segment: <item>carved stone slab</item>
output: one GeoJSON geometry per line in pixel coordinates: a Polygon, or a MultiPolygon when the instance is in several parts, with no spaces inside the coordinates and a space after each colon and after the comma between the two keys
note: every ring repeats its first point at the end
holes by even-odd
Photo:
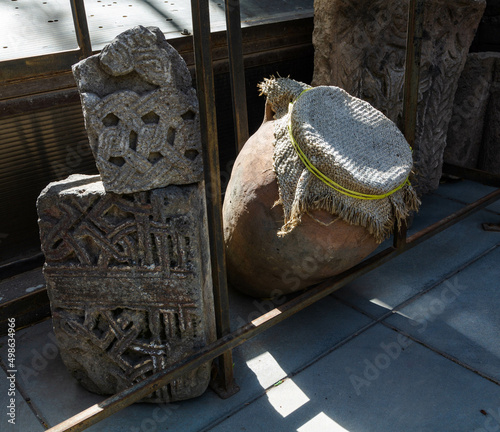
{"type": "MultiPolygon", "coordinates": [[[[369,2],[362,0],[315,0],[315,26],[313,36],[315,50],[314,85],[337,85],[353,95],[369,102],[396,123],[400,124],[402,113],[404,71],[408,7],[409,1],[374,0],[369,2]]],[[[425,2],[425,21],[421,68],[415,151],[414,156],[419,192],[423,193],[437,188],[442,171],[443,152],[446,145],[446,135],[451,116],[455,91],[469,48],[486,5],[485,0],[430,0],[425,2]]]]}
{"type": "MultiPolygon", "coordinates": [[[[44,270],[52,311],[54,328],[63,360],[70,371],[88,390],[101,394],[113,394],[176,362],[215,339],[215,332],[209,252],[206,237],[206,222],[203,184],[176,186],[125,195],[106,193],[98,176],[74,175],[65,180],[49,184],[42,192],[37,202],[42,249],[46,258],[44,270]]],[[[210,380],[210,364],[208,363],[150,395],[148,402],[167,402],[196,397],[204,392],[210,380]]]]}
{"type": "Polygon", "coordinates": [[[106,191],[120,193],[129,193],[164,187],[170,184],[189,184],[202,180],[202,162],[198,103],[195,91],[191,85],[191,77],[184,61],[173,47],[168,44],[159,28],[137,26],[119,35],[97,55],[92,56],[73,66],[73,71],[81,97],[86,127],[91,147],[106,191]]]}
{"type": "Polygon", "coordinates": [[[500,70],[500,53],[470,53],[468,57],[464,69],[460,78],[454,102],[453,113],[450,123],[447,136],[447,144],[444,155],[444,160],[449,163],[470,168],[477,168],[485,131],[485,122],[487,110],[490,100],[491,89],[496,67],[500,70]]]}
{"type": "Polygon", "coordinates": [[[478,168],[495,174],[500,174],[500,57],[496,57],[495,70],[490,92],[490,96],[485,119],[485,127],[481,153],[478,168]]]}

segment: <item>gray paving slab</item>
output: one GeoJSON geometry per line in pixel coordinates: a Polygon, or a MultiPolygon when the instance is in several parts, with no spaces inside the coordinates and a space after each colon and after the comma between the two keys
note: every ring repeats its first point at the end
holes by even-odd
{"type": "MultiPolygon", "coordinates": [[[[252,370],[251,374],[244,373],[236,377],[243,387],[251,386],[256,377],[261,385],[260,389],[265,388],[275,383],[287,375],[303,367],[327,350],[372,322],[369,318],[342,305],[331,297],[327,297],[255,338],[252,342],[241,346],[234,353],[236,371],[240,364],[252,370]]],[[[245,320],[250,321],[272,307],[269,301],[258,301],[245,296],[232,293],[232,321],[236,329],[245,320]]]]}
{"type": "Polygon", "coordinates": [[[214,432],[239,431],[253,432],[270,431],[328,432],[332,431],[371,432],[403,431],[410,432],[485,431],[500,427],[500,387],[417,343],[411,343],[401,335],[377,324],[297,375],[272,388],[268,393],[210,430],[214,432]]]}
{"type": "MultiPolygon", "coordinates": [[[[496,190],[496,188],[483,185],[479,183],[466,180],[463,180],[456,183],[442,183],[436,193],[442,196],[458,200],[463,202],[470,203],[496,190]]],[[[487,207],[489,210],[500,213],[500,201],[496,201],[495,203],[487,207]]]]}
{"type": "MultiPolygon", "coordinates": [[[[132,431],[149,430],[190,431],[197,431],[226,416],[258,397],[264,390],[289,374],[293,374],[327,351],[337,343],[350,336],[371,322],[367,317],[329,297],[306,309],[242,346],[234,350],[235,377],[242,390],[230,399],[222,400],[210,390],[199,398],[169,405],[135,404],[92,427],[88,431],[132,431]]],[[[21,379],[31,399],[52,426],[90,406],[102,401],[103,397],[89,393],[78,385],[65,369],[56,349],[50,320],[22,331],[19,335],[19,361],[22,368],[21,379]]],[[[271,307],[269,303],[259,302],[237,293],[231,293],[234,326],[243,320],[252,319],[271,307]]]]}
{"type": "Polygon", "coordinates": [[[437,286],[429,292],[413,301],[388,318],[387,322],[440,351],[450,355],[478,371],[500,383],[500,301],[500,247],[497,248],[469,266],[452,278],[437,286]]]}
{"type": "MultiPolygon", "coordinates": [[[[335,293],[335,296],[378,318],[413,296],[439,282],[500,242],[500,233],[486,232],[481,227],[481,223],[491,221],[492,213],[484,210],[472,215],[435,236],[349,284],[335,293]]],[[[410,233],[414,233],[463,207],[461,204],[439,196],[431,195],[425,197],[420,211],[415,217],[410,233]]]]}
{"type": "Polygon", "coordinates": [[[10,392],[10,386],[7,378],[11,375],[5,373],[5,371],[0,369],[0,379],[2,383],[0,387],[0,405],[1,409],[0,416],[0,430],[4,432],[33,432],[44,431],[45,429],[28,405],[28,404],[17,390],[12,395],[10,392]]]}
{"type": "Polygon", "coordinates": [[[5,337],[0,339],[0,355],[2,362],[2,367],[0,367],[0,431],[11,432],[36,432],[45,430],[40,421],[36,416],[20,392],[18,388],[24,389],[23,383],[20,377],[22,363],[19,357],[19,345],[22,340],[18,331],[9,338],[5,337]]]}

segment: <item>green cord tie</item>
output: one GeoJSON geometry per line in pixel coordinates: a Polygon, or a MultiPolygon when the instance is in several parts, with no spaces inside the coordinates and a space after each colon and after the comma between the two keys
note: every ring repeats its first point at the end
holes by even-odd
{"type": "Polygon", "coordinates": [[[411,185],[408,176],[405,181],[394,189],[386,193],[379,195],[374,195],[366,194],[350,190],[338,184],[324,174],[317,168],[312,163],[306,156],[293,136],[291,122],[291,112],[295,103],[300,97],[304,93],[313,88],[309,88],[302,91],[293,103],[290,103],[290,119],[288,125],[289,135],[293,145],[299,157],[307,169],[326,185],[340,193],[355,198],[367,200],[373,200],[385,198],[391,195],[397,191],[403,188],[406,184],[411,185]]]}

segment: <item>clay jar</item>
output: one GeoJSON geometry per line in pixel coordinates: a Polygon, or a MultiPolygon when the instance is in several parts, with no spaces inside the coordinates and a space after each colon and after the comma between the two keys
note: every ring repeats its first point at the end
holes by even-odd
{"type": "Polygon", "coordinates": [[[283,211],[281,205],[273,205],[278,199],[278,187],[273,165],[274,120],[267,106],[266,118],[260,128],[246,143],[236,159],[225,195],[223,207],[223,218],[228,277],[230,285],[245,293],[258,298],[270,298],[298,291],[344,271],[358,263],[378,246],[373,236],[363,227],[351,225],[322,210],[312,211],[302,216],[302,221],[294,230],[283,237],[276,235],[283,224],[283,211]]]}

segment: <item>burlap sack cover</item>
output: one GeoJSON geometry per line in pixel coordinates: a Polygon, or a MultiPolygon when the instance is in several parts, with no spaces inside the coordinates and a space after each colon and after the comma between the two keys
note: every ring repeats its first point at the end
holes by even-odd
{"type": "Polygon", "coordinates": [[[286,78],[270,78],[260,84],[260,88],[275,114],[275,132],[274,167],[279,187],[279,202],[284,208],[284,223],[278,235],[285,235],[293,230],[299,223],[303,214],[314,209],[322,209],[338,216],[348,223],[365,227],[380,242],[390,235],[395,222],[399,225],[406,219],[411,211],[417,210],[420,202],[408,179],[412,169],[412,151],[401,132],[394,123],[368,103],[352,96],[340,88],[332,86],[311,87],[303,83],[286,78]],[[296,145],[315,168],[331,181],[335,186],[327,185],[308,169],[300,158],[296,145]]]}

